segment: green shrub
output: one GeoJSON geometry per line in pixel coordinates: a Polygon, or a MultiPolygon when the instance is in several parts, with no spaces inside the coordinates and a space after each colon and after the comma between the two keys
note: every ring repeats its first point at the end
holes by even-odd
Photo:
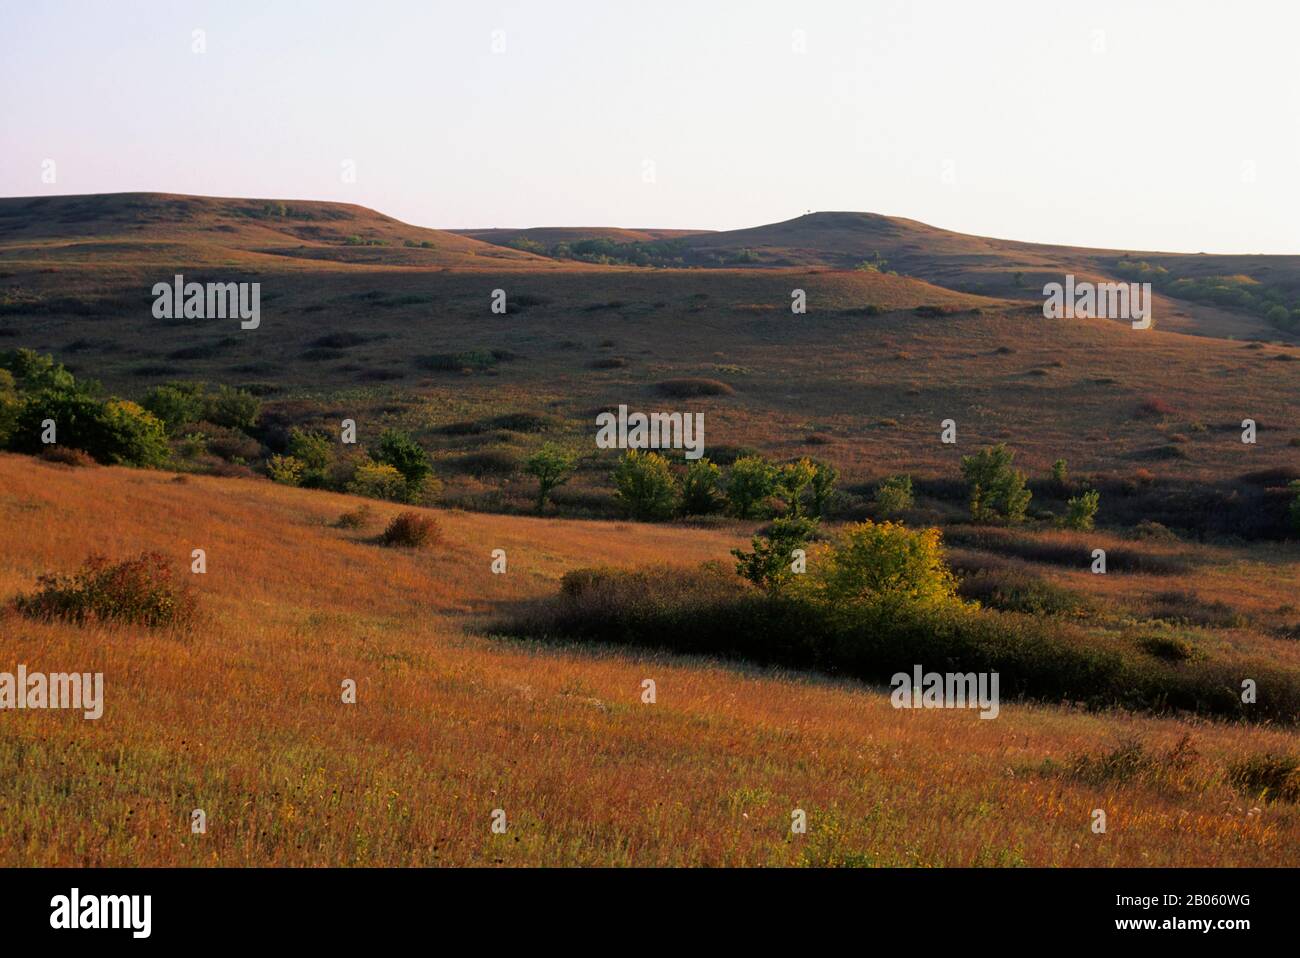
{"type": "Polygon", "coordinates": [[[191,589],[176,583],[163,556],[157,553],[144,553],[135,558],[113,563],[101,555],[91,555],[79,571],[66,575],[47,575],[39,577],[37,592],[14,600],[15,611],[30,618],[68,620],[80,625],[89,622],[138,624],[153,628],[164,627],[185,628],[195,620],[198,603],[191,589]]]}
{"type": "Polygon", "coordinates": [[[621,459],[612,476],[616,491],[616,499],[627,514],[634,519],[655,521],[669,518],[673,513],[677,499],[677,483],[667,460],[658,453],[629,449],[621,459]]]}
{"type": "Polygon", "coordinates": [[[291,486],[297,486],[301,485],[306,467],[302,461],[294,456],[280,455],[274,455],[267,462],[267,474],[275,482],[291,486]]]}
{"type": "Polygon", "coordinates": [[[961,463],[962,472],[970,490],[970,509],[975,521],[987,521],[999,516],[1010,522],[1022,522],[1031,497],[1022,473],[1012,468],[1014,453],[1008,450],[1004,444],[1000,443],[971,456],[963,457],[961,463]]]}
{"type": "Polygon", "coordinates": [[[203,384],[177,381],[157,386],[149,390],[142,401],[143,407],[163,422],[169,435],[174,435],[183,427],[197,422],[203,418],[205,409],[205,392],[203,384]]]}
{"type": "Polygon", "coordinates": [[[1087,531],[1093,529],[1095,516],[1099,507],[1099,493],[1095,490],[1088,490],[1078,496],[1070,498],[1067,502],[1068,514],[1062,521],[1063,525],[1067,528],[1080,531],[1087,531]]]}
{"type": "Polygon", "coordinates": [[[346,491],[352,494],[372,498],[398,502],[405,501],[407,494],[407,481],[400,471],[387,463],[367,462],[358,466],[351,480],[346,486],[346,491]]]}
{"type": "Polygon", "coordinates": [[[730,552],[737,560],[736,573],[769,593],[777,593],[794,578],[794,551],[807,545],[814,534],[818,524],[816,520],[800,517],[783,517],[775,520],[766,535],[755,535],[751,542],[753,552],[734,549],[730,552]]]}
{"type": "Polygon", "coordinates": [[[681,510],[684,515],[707,515],[717,512],[721,506],[719,491],[721,479],[721,468],[706,458],[689,461],[682,482],[681,510]]]}
{"type": "Polygon", "coordinates": [[[302,430],[296,427],[290,431],[287,447],[288,454],[303,463],[304,471],[323,475],[330,465],[333,451],[333,444],[329,437],[319,432],[302,430]]]}
{"type": "Polygon", "coordinates": [[[573,453],[554,443],[547,442],[526,460],[524,467],[525,472],[538,480],[537,510],[540,515],[544,511],[546,500],[553,490],[568,481],[575,467],[576,459],[573,453]]]}
{"type": "Polygon", "coordinates": [[[733,513],[742,519],[753,518],[758,514],[759,508],[776,490],[777,468],[758,454],[737,458],[728,471],[725,493],[733,513]]]}
{"type": "Polygon", "coordinates": [[[875,491],[874,505],[877,514],[883,518],[892,518],[912,508],[914,501],[912,478],[906,475],[888,477],[878,485],[875,491]]]}
{"type": "Polygon", "coordinates": [[[247,432],[254,428],[259,417],[261,409],[261,400],[247,391],[222,385],[217,393],[206,397],[204,414],[203,418],[215,424],[247,432]]]}
{"type": "Polygon", "coordinates": [[[149,467],[164,464],[170,456],[163,423],[134,402],[114,399],[102,401],[80,392],[46,390],[26,398],[15,422],[10,444],[17,450],[32,453],[42,451],[44,444],[41,439],[45,419],[54,420],[58,444],[85,451],[99,462],[149,467]]]}
{"type": "Polygon", "coordinates": [[[373,516],[373,511],[370,506],[364,504],[356,508],[341,514],[335,524],[336,528],[351,529],[360,529],[370,522],[373,516]]]}

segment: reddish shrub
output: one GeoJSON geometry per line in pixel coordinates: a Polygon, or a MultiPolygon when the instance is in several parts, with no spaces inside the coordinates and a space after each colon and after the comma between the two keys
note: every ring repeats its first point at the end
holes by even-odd
{"type": "Polygon", "coordinates": [[[196,597],[189,587],[176,583],[164,557],[158,553],[146,552],[135,558],[112,563],[102,555],[91,555],[78,571],[68,575],[51,574],[38,577],[38,591],[14,600],[13,606],[20,614],[37,619],[65,619],[82,625],[89,621],[139,624],[151,627],[185,627],[193,623],[197,610],[196,597]]]}
{"type": "Polygon", "coordinates": [[[413,548],[421,548],[435,543],[441,539],[441,528],[434,517],[408,511],[400,514],[391,521],[380,537],[383,545],[413,548]]]}

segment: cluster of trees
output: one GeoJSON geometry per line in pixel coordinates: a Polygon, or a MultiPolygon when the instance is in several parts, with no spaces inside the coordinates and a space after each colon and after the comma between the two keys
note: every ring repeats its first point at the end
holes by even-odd
{"type": "Polygon", "coordinates": [[[98,382],[77,380],[64,366],[27,348],[0,353],[0,448],[35,454],[54,444],[81,450],[101,463],[156,466],[167,461],[169,450],[162,422],[135,402],[104,395],[98,382]]]}
{"type": "Polygon", "coordinates": [[[616,499],[631,519],[662,520],[676,515],[693,516],[726,513],[745,520],[775,516],[820,519],[827,509],[839,472],[831,465],[805,457],[792,463],[776,464],[756,454],[737,458],[726,470],[706,458],[686,462],[685,468],[675,468],[664,456],[650,451],[628,450],[612,473],[616,499]]]}
{"type": "MultiPolygon", "coordinates": [[[[1023,473],[1013,467],[1014,455],[1003,442],[987,448],[974,455],[962,457],[961,469],[969,490],[969,502],[972,518],[978,522],[1001,521],[1016,523],[1023,521],[1032,496],[1023,473]]],[[[1092,529],[1100,502],[1100,494],[1095,490],[1083,489],[1067,500],[1067,513],[1059,521],[1064,528],[1085,531],[1092,529]]],[[[1073,488],[1065,460],[1059,459],[1052,464],[1050,476],[1052,483],[1064,494],[1073,488]]]]}
{"type": "Polygon", "coordinates": [[[1121,277],[1140,282],[1150,282],[1153,287],[1171,296],[1198,302],[1203,302],[1240,310],[1262,316],[1279,329],[1290,331],[1300,330],[1300,300],[1293,300],[1288,304],[1286,294],[1278,288],[1260,283],[1251,277],[1242,275],[1175,278],[1166,267],[1152,265],[1146,261],[1122,259],[1115,264],[1115,270],[1121,277]]]}

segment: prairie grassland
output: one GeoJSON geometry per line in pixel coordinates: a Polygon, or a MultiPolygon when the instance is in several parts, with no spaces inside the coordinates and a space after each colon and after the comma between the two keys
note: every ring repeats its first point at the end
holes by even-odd
{"type": "MultiPolygon", "coordinates": [[[[737,524],[708,529],[438,512],[443,544],[420,553],[381,548],[372,541],[398,507],[374,502],[375,521],[358,531],[331,525],[359,500],[250,481],[104,468],[76,469],[0,454],[0,598],[29,591],[40,573],[72,570],[92,551],[120,557],[152,548],[170,556],[185,576],[191,548],[207,549],[208,574],[193,577],[207,619],[189,635],[0,619],[0,670],[104,671],[106,712],[97,723],[66,711],[0,711],[0,864],[9,865],[788,865],[1295,865],[1300,863],[1300,807],[1240,793],[1226,779],[1227,764],[1256,753],[1295,751],[1295,730],[1004,703],[998,720],[982,722],[974,711],[895,711],[881,689],[706,661],[522,643],[481,635],[476,627],[505,605],[553,591],[561,573],[577,566],[720,560],[752,530],[737,524]],[[1078,755],[1108,753],[1130,740],[1142,740],[1151,756],[1177,756],[1133,777],[1062,774],[1078,755]],[[488,565],[494,547],[507,550],[509,572],[493,576],[488,565]],[[207,834],[191,835],[188,816],[197,807],[207,812],[207,834]],[[808,834],[791,835],[791,810],[807,811],[808,834]],[[499,807],[508,815],[508,833],[493,835],[490,815],[499,807]],[[341,703],[340,682],[356,680],[358,704],[341,703]],[[641,681],[657,683],[657,703],[641,704],[641,681]],[[1088,828],[1098,807],[1108,814],[1105,835],[1088,828]]],[[[1220,562],[1206,589],[1276,596],[1297,568],[1292,551],[1255,566],[1220,562]]]]}

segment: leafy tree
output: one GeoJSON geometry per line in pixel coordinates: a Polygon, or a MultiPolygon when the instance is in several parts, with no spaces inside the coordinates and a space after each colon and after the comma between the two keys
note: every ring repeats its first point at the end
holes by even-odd
{"type": "Polygon", "coordinates": [[[1032,495],[1026,487],[1023,473],[1012,468],[1014,453],[1008,450],[1003,442],[971,456],[963,457],[961,463],[962,472],[970,488],[970,504],[972,515],[976,521],[988,521],[1000,515],[1010,522],[1022,521],[1032,495]]]}
{"type": "Polygon", "coordinates": [[[811,484],[811,516],[819,519],[823,517],[833,494],[835,484],[839,476],[838,470],[834,466],[814,459],[814,473],[811,484]]]}
{"type": "Polygon", "coordinates": [[[721,477],[721,469],[707,458],[701,458],[688,463],[682,486],[681,512],[685,515],[707,515],[715,512],[720,508],[719,489],[721,477]]]}
{"type": "Polygon", "coordinates": [[[773,521],[766,536],[755,535],[751,541],[752,553],[733,548],[732,555],[737,559],[736,572],[770,594],[779,593],[794,577],[794,550],[801,548],[809,542],[817,528],[817,520],[801,517],[783,517],[773,521]]]}
{"type": "Polygon", "coordinates": [[[74,376],[62,364],[58,363],[49,355],[42,355],[31,349],[21,348],[16,350],[0,352],[0,368],[9,371],[13,378],[16,388],[23,392],[31,393],[47,390],[76,391],[78,387],[74,376]]]}
{"type": "Polygon", "coordinates": [[[802,515],[802,504],[801,500],[805,490],[810,486],[816,474],[816,466],[810,458],[805,457],[794,462],[783,465],[777,474],[776,481],[777,488],[787,503],[787,514],[794,519],[802,515]]]}
{"type": "Polygon", "coordinates": [[[907,475],[900,475],[887,478],[878,485],[875,492],[875,507],[878,514],[885,518],[893,517],[911,508],[914,503],[913,485],[911,477],[907,475]]]}
{"type": "Polygon", "coordinates": [[[375,460],[391,466],[401,473],[408,483],[418,483],[433,471],[426,451],[415,439],[405,432],[388,428],[380,435],[375,460]]]}
{"type": "Polygon", "coordinates": [[[668,518],[673,512],[677,496],[676,481],[667,460],[657,453],[638,450],[627,450],[613,473],[617,499],[632,518],[644,520],[660,520],[668,518]]]}
{"type": "Polygon", "coordinates": [[[956,581],[946,565],[938,529],[913,530],[894,522],[875,523],[867,521],[846,528],[829,553],[820,560],[813,572],[813,587],[824,603],[831,609],[865,605],[888,609],[933,606],[956,601],[956,581]]]}
{"type": "Polygon", "coordinates": [[[1070,483],[1067,464],[1064,459],[1058,459],[1053,462],[1051,469],[1051,477],[1053,482],[1059,490],[1065,490],[1069,488],[1070,483]]]}
{"type": "Polygon", "coordinates": [[[543,513],[547,499],[553,490],[567,482],[575,468],[576,458],[572,452],[553,442],[547,442],[527,459],[524,466],[524,471],[538,480],[538,489],[537,510],[539,514],[543,513]]]}
{"type": "Polygon", "coordinates": [[[1083,531],[1091,530],[1094,526],[1094,519],[1099,507],[1099,492],[1095,490],[1088,490],[1078,496],[1070,498],[1067,502],[1069,512],[1062,522],[1066,528],[1083,531]]]}
{"type": "Polygon", "coordinates": [[[753,518],[762,503],[774,493],[777,475],[776,467],[760,456],[753,455],[739,458],[730,467],[726,489],[726,495],[733,512],[740,518],[753,518]]]}

